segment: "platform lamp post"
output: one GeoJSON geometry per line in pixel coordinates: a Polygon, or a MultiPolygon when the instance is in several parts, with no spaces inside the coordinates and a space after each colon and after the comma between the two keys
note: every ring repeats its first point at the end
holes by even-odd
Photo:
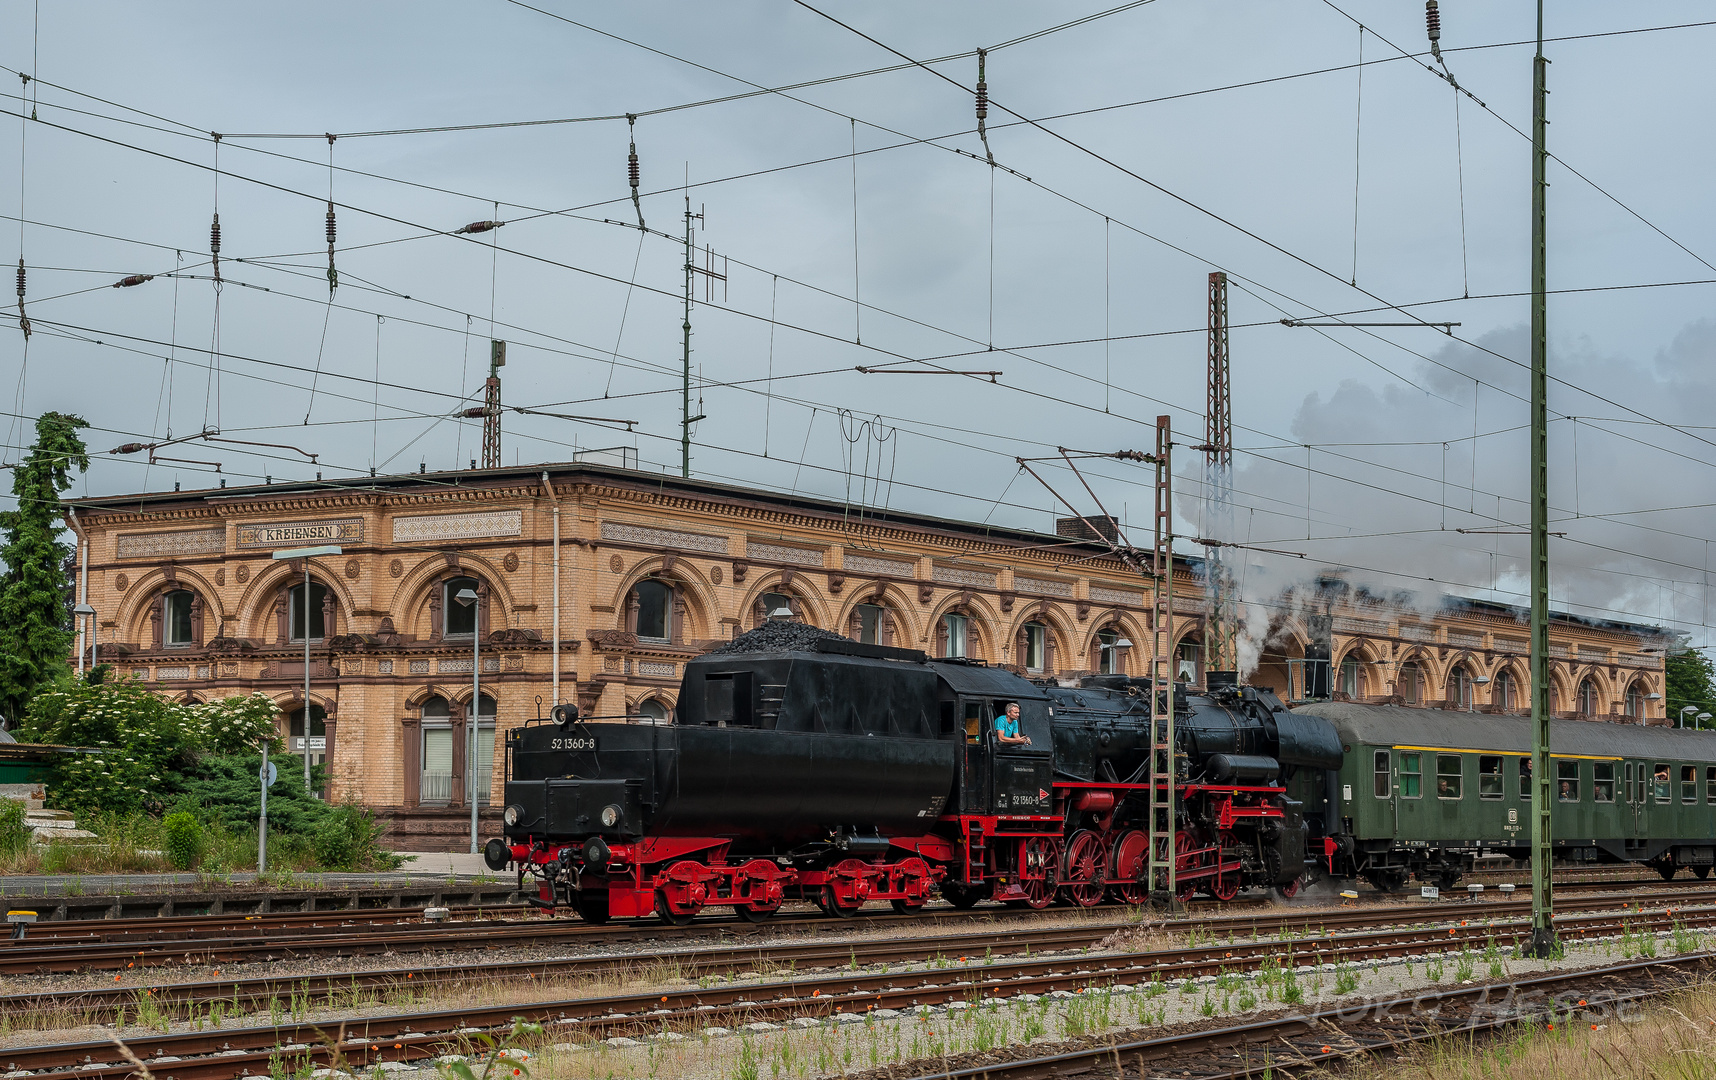
{"type": "Polygon", "coordinates": [[[89,620],[93,619],[96,614],[94,607],[86,603],[80,603],[73,608],[73,615],[83,621],[83,632],[80,636],[77,672],[81,678],[85,671],[85,662],[84,641],[90,642],[91,647],[91,666],[93,666],[94,638],[91,632],[93,627],[89,620]]]}
{"type": "Polygon", "coordinates": [[[1712,714],[1708,712],[1700,712],[1695,718],[1697,724],[1700,729],[1704,728],[1712,718],[1712,714]]]}
{"type": "Polygon", "coordinates": [[[1698,706],[1693,705],[1689,705],[1681,709],[1675,726],[1684,728],[1686,717],[1699,711],[1698,706]]]}
{"type": "MultiPolygon", "coordinates": [[[[311,558],[318,556],[336,556],[342,554],[343,550],[338,544],[312,547],[278,550],[271,554],[275,561],[304,559],[303,604],[304,669],[303,704],[303,778],[306,791],[311,791],[311,743],[310,738],[312,710],[311,701],[311,558]]],[[[328,630],[324,626],[324,636],[328,630]]]]}
{"type": "Polygon", "coordinates": [[[474,855],[479,852],[478,839],[479,826],[478,815],[477,768],[478,731],[480,724],[480,647],[481,623],[478,593],[466,586],[453,597],[459,604],[472,609],[473,625],[473,692],[470,717],[467,756],[467,794],[470,804],[470,853],[474,855]]]}
{"type": "MultiPolygon", "coordinates": [[[[1469,680],[1473,687],[1486,685],[1492,680],[1487,676],[1475,676],[1469,680]]],[[[1467,704],[1469,713],[1475,712],[1475,698],[1476,692],[1473,690],[1468,692],[1467,704]]]]}

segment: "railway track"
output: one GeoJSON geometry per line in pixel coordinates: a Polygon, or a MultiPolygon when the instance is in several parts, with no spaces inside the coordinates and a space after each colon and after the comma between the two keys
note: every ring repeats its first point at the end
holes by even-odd
{"type": "MultiPolygon", "coordinates": [[[[328,1048],[311,1051],[332,1027],[348,1033],[354,1045],[413,1052],[408,1057],[442,1052],[458,1035],[505,1025],[516,1015],[570,1029],[584,1039],[655,1032],[664,1028],[915,1006],[1126,984],[1254,972],[1270,967],[1320,967],[1506,946],[1529,934],[1529,918],[1497,922],[1275,939],[1103,956],[1063,955],[995,961],[996,950],[1075,950],[1089,937],[1060,929],[947,941],[861,943],[848,946],[775,946],[770,950],[730,950],[726,956],[685,952],[683,974],[752,969],[762,957],[777,965],[833,968],[887,962],[945,962],[903,972],[819,975],[745,984],[446,1011],[408,1011],[399,1015],[152,1035],[130,1041],[140,1058],[175,1059],[170,1075],[187,1080],[176,1059],[222,1053],[234,1066],[268,1066],[277,1053],[332,1055],[328,1048]]],[[[247,980],[160,987],[149,990],[157,1014],[219,1001],[236,1009],[268,1000],[268,1010],[307,1008],[319,991],[353,992],[361,986],[400,989],[471,979],[469,968],[444,968],[438,972],[415,972],[423,982],[406,982],[395,974],[331,975],[324,980],[247,980]]],[[[1564,915],[1557,926],[1566,941],[1716,924],[1716,908],[1667,912],[1564,915]]],[[[105,1043],[0,1050],[4,1071],[76,1068],[85,1078],[101,1074],[105,1043]]],[[[141,991],[5,998],[6,1013],[27,1008],[70,1008],[100,1015],[138,1004],[141,991]]],[[[590,958],[557,971],[554,965],[523,965],[548,975],[579,969],[589,975],[612,958],[590,958]]]]}
{"type": "MultiPolygon", "coordinates": [[[[1419,955],[1457,945],[1468,948],[1505,943],[1511,934],[1529,932],[1526,920],[1505,925],[1428,928],[1339,937],[1321,937],[1102,957],[1064,956],[932,966],[905,972],[839,973],[777,981],[430,1011],[418,1009],[387,1015],[151,1034],[125,1039],[125,1046],[160,1076],[180,1080],[215,1080],[274,1071],[284,1056],[289,1072],[311,1063],[324,1064],[336,1055],[364,1069],[381,1061],[402,1062],[457,1051],[471,1034],[509,1027],[516,1017],[544,1024],[554,1036],[588,1039],[762,1020],[977,1002],[1095,987],[1126,988],[1150,981],[1258,971],[1270,966],[1348,963],[1357,960],[1419,955]]],[[[113,1042],[84,1042],[0,1049],[0,1070],[99,1080],[130,1075],[132,1068],[113,1042]]],[[[1677,918],[1660,913],[1646,916],[1572,916],[1560,921],[1561,933],[1571,938],[1659,927],[1677,918]]],[[[1705,925],[1716,923],[1716,909],[1703,909],[1697,919],[1705,925]]]]}
{"type": "MultiPolygon", "coordinates": [[[[75,932],[62,937],[32,938],[0,944],[0,974],[42,975],[93,970],[131,970],[172,965],[201,965],[348,957],[531,946],[605,947],[630,943],[660,943],[662,928],[652,923],[597,927],[571,920],[424,922],[341,921],[291,926],[281,933],[256,928],[240,937],[202,936],[174,929],[164,938],[123,936],[107,941],[82,940],[75,932]]],[[[1177,930],[1233,934],[1271,933],[1312,926],[1337,929],[1446,917],[1468,904],[1493,916],[1529,910],[1529,900],[1453,900],[1422,904],[1403,904],[1303,911],[1277,907],[1262,911],[1198,915],[1168,924],[1177,930]]],[[[796,932],[854,928],[853,920],[805,915],[757,925],[740,922],[696,924],[711,932],[760,937],[796,932]]],[[[1008,909],[949,910],[911,915],[882,915],[855,925],[872,927],[892,921],[913,928],[968,925],[973,917],[1014,918],[1036,914],[1008,909]]],[[[1649,892],[1649,903],[1690,903],[1716,898],[1716,890],[1658,888],[1649,892]]],[[[1615,899],[1595,895],[1560,898],[1556,906],[1565,912],[1615,906],[1615,899]]],[[[1136,920],[1091,922],[1097,939],[1136,920]]]]}
{"type": "MultiPolygon", "coordinates": [[[[975,956],[984,967],[992,967],[996,956],[1088,950],[1112,934],[1136,926],[1126,921],[1072,926],[1039,927],[910,940],[774,944],[660,951],[646,957],[601,955],[483,965],[455,965],[322,974],[292,978],[231,979],[0,996],[0,1018],[54,1010],[75,1013],[88,1022],[109,1022],[137,1012],[139,995],[148,994],[152,1010],[206,1010],[215,1003],[235,1014],[285,1002],[294,1007],[400,992],[419,993],[433,988],[491,982],[527,985],[534,979],[649,977],[650,973],[687,980],[754,971],[775,972],[947,961],[969,969],[975,956]]],[[[1126,970],[1151,969],[1165,978],[1214,974],[1284,954],[1316,964],[1342,960],[1395,957],[1432,947],[1484,945],[1512,946],[1529,926],[1529,918],[1464,920],[1456,926],[1423,925],[1334,936],[1318,925],[1310,936],[1218,943],[1206,946],[1120,955],[1126,970]]],[[[1557,918],[1560,933],[1570,941],[1614,933],[1716,925],[1716,907],[1656,912],[1610,912],[1557,918]]],[[[1067,958],[1050,955],[1042,963],[1065,966],[1067,958]]],[[[1114,958],[1096,961],[1108,969],[1114,958]]]]}
{"type": "Polygon", "coordinates": [[[1613,1015],[1618,1008],[1680,989],[1711,968],[1716,958],[1706,952],[1667,960],[1647,960],[1442,991],[1427,992],[1374,1002],[1359,1011],[1348,1005],[1269,1018],[1252,1023],[1138,1040],[1112,1042],[1064,1053],[951,1068],[941,1062],[916,1080],[1046,1080],[1080,1074],[1104,1080],[1131,1077],[1243,1080],[1314,1070],[1324,1072],[1363,1057],[1395,1052],[1404,1046],[1457,1034],[1463,1037],[1499,1030],[1513,1024],[1573,1016],[1576,1023],[1613,1015]]]}

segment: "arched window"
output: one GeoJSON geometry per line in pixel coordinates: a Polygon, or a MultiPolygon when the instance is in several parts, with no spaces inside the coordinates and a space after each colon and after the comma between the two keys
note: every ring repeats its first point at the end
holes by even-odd
{"type": "Polygon", "coordinates": [[[860,643],[890,646],[894,644],[896,624],[893,614],[885,607],[876,603],[866,603],[855,606],[850,617],[847,634],[860,643]]]}
{"type": "Polygon", "coordinates": [[[634,586],[628,599],[627,611],[630,628],[641,640],[667,642],[674,638],[674,590],[668,583],[654,578],[641,581],[634,586]]]}
{"type": "Polygon", "coordinates": [[[166,647],[188,647],[196,643],[196,629],[193,624],[193,610],[196,598],[190,590],[174,589],[165,593],[161,598],[162,645],[166,647]]]}
{"type": "MultiPolygon", "coordinates": [[[[457,763],[467,758],[467,747],[457,745],[453,721],[454,707],[445,697],[435,695],[425,700],[420,709],[421,725],[421,771],[419,787],[419,802],[430,805],[451,805],[457,763]]],[[[484,693],[479,700],[476,740],[476,785],[479,804],[486,805],[489,801],[494,758],[496,700],[484,693]]],[[[467,728],[465,739],[471,737],[467,728]]]]}
{"type": "Polygon", "coordinates": [[[667,705],[654,697],[641,702],[638,708],[639,715],[651,724],[664,725],[669,724],[671,720],[671,712],[667,705]]]}
{"type": "Polygon", "coordinates": [[[480,598],[481,585],[474,577],[462,576],[449,579],[442,584],[442,608],[444,624],[444,637],[468,637],[476,632],[482,602],[480,598]],[[468,605],[458,599],[459,594],[466,590],[479,594],[479,600],[468,605]]]}
{"type": "Polygon", "coordinates": [[[1419,703],[1420,679],[1420,668],[1416,662],[1409,662],[1401,665],[1396,686],[1396,693],[1408,704],[1415,704],[1419,703]]]}
{"type": "Polygon", "coordinates": [[[287,602],[289,630],[289,640],[299,642],[305,639],[306,618],[308,624],[309,638],[313,641],[324,640],[326,636],[325,615],[324,609],[328,596],[328,589],[320,583],[311,582],[308,587],[308,611],[305,602],[306,586],[301,583],[288,588],[287,602]]]}
{"type": "MultiPolygon", "coordinates": [[[[325,710],[321,705],[312,703],[310,713],[309,747],[312,765],[320,763],[325,759],[325,710]]],[[[293,754],[301,756],[304,752],[304,711],[301,707],[287,714],[289,736],[286,749],[293,754]]]]}
{"type": "Polygon", "coordinates": [[[448,804],[451,800],[454,769],[453,755],[454,741],[449,701],[439,696],[432,696],[421,705],[421,774],[418,799],[425,804],[448,804]]]}
{"type": "Polygon", "coordinates": [[[1340,671],[1339,682],[1339,690],[1350,698],[1356,700],[1363,696],[1360,663],[1355,659],[1350,657],[1343,660],[1340,671]]]}
{"type": "Polygon", "coordinates": [[[1494,689],[1492,693],[1492,704],[1503,711],[1513,711],[1517,706],[1517,688],[1511,671],[1503,670],[1496,675],[1494,689]]]}
{"type": "Polygon", "coordinates": [[[969,638],[969,617],[963,614],[949,612],[941,617],[938,635],[942,645],[939,655],[950,658],[960,658],[968,656],[969,638]]]}
{"type": "Polygon", "coordinates": [[[1048,630],[1045,624],[1033,621],[1027,623],[1021,628],[1019,646],[1019,662],[1029,673],[1040,673],[1046,670],[1048,665],[1048,630]]]}
{"type": "Polygon", "coordinates": [[[1176,651],[1175,680],[1196,685],[1202,685],[1200,674],[1203,657],[1203,647],[1201,641],[1194,638],[1182,640],[1176,651]]]}
{"type": "Polygon", "coordinates": [[[1644,719],[1644,696],[1639,683],[1633,683],[1627,690],[1625,700],[1625,715],[1635,721],[1644,719]]]}
{"type": "Polygon", "coordinates": [[[1460,708],[1469,708],[1472,704],[1472,694],[1473,686],[1469,672],[1463,664],[1456,664],[1449,674],[1446,697],[1460,708]]]}
{"type": "Polygon", "coordinates": [[[1121,639],[1119,632],[1115,629],[1111,628],[1100,631],[1097,636],[1098,670],[1100,674],[1124,674],[1124,659],[1122,647],[1118,644],[1121,639]]]}
{"type": "Polygon", "coordinates": [[[1598,707],[1596,689],[1591,680],[1587,678],[1581,681],[1577,695],[1577,711],[1588,717],[1596,716],[1598,707]]]}

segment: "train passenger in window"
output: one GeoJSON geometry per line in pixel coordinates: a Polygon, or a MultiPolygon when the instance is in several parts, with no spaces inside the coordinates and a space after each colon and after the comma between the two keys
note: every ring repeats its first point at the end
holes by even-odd
{"type": "Polygon", "coordinates": [[[1670,787],[1671,780],[1668,763],[1656,763],[1653,778],[1654,799],[1659,802],[1672,802],[1670,787]]]}
{"type": "Polygon", "coordinates": [[[995,729],[1000,743],[1010,745],[1031,745],[1031,738],[1020,733],[1019,722],[1021,713],[1020,706],[1015,702],[1010,702],[1005,706],[1003,714],[995,719],[995,729]]]}
{"type": "Polygon", "coordinates": [[[1564,761],[1557,763],[1559,786],[1559,800],[1565,802],[1579,802],[1579,789],[1580,767],[1577,761],[1570,762],[1564,761]]]}
{"type": "Polygon", "coordinates": [[[1594,768],[1594,776],[1593,789],[1595,801],[1601,803],[1612,803],[1614,799],[1614,767],[1612,763],[1595,763],[1594,768]]]}

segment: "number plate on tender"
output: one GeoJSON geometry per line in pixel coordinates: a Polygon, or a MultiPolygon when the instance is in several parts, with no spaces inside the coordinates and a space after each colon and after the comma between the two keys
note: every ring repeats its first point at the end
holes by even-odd
{"type": "Polygon", "coordinates": [[[593,752],[597,750],[597,739],[593,736],[569,736],[551,739],[549,749],[555,751],[593,752]]]}

